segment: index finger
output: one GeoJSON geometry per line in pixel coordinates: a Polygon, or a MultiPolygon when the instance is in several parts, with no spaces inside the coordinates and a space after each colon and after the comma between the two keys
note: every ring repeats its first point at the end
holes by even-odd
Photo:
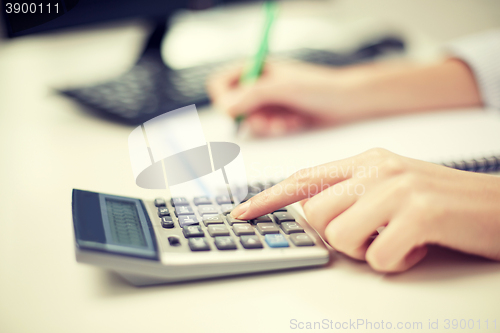
{"type": "Polygon", "coordinates": [[[351,178],[355,169],[353,164],[354,158],[346,159],[301,170],[279,183],[270,188],[263,191],[235,208],[230,214],[235,218],[246,220],[251,219],[266,214],[293,203],[313,196],[318,193],[344,180],[351,178]]]}

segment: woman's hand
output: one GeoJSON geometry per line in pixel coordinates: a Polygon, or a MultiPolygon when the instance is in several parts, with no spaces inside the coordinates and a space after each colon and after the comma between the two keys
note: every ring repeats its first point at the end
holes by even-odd
{"type": "Polygon", "coordinates": [[[333,248],[356,259],[365,260],[377,271],[396,272],[407,270],[425,257],[427,244],[436,244],[468,253],[482,256],[500,261],[500,177],[456,170],[426,162],[403,157],[382,149],[373,149],[354,157],[299,171],[287,179],[235,208],[231,214],[235,218],[247,220],[260,216],[297,201],[301,200],[307,220],[333,248]],[[373,240],[373,236],[378,228],[385,226],[384,230],[373,240]]]}
{"type": "Polygon", "coordinates": [[[246,124],[254,134],[265,136],[274,136],[302,130],[310,127],[329,126],[366,118],[423,110],[476,105],[481,105],[481,100],[474,79],[466,64],[457,59],[450,59],[441,63],[429,65],[420,65],[407,62],[375,63],[339,68],[319,66],[296,62],[268,62],[261,77],[252,86],[240,86],[238,82],[243,68],[238,67],[217,74],[208,81],[208,90],[214,104],[233,117],[242,114],[247,115],[246,124]]]}

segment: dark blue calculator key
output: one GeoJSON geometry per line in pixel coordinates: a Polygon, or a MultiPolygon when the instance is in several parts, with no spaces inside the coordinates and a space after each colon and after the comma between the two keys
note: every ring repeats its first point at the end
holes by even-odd
{"type": "Polygon", "coordinates": [[[190,225],[197,225],[200,223],[195,215],[182,215],[178,217],[180,227],[182,227],[190,225]]]}
{"type": "Polygon", "coordinates": [[[163,228],[174,228],[174,223],[171,217],[170,216],[166,216],[161,218],[161,224],[163,228]]]}
{"type": "Polygon", "coordinates": [[[158,207],[165,207],[166,205],[166,201],[162,198],[156,198],[154,201],[155,206],[158,207]]]}
{"type": "Polygon", "coordinates": [[[290,235],[290,239],[294,245],[299,246],[311,246],[315,245],[313,240],[310,236],[305,233],[298,233],[290,235]]]}
{"type": "Polygon", "coordinates": [[[269,247],[274,248],[290,247],[289,246],[289,244],[285,236],[281,234],[266,234],[265,236],[265,240],[269,247]]]}
{"type": "Polygon", "coordinates": [[[204,233],[200,226],[198,225],[189,225],[183,227],[183,233],[186,238],[195,237],[204,237],[204,233]]]}
{"type": "Polygon", "coordinates": [[[175,197],[171,199],[171,202],[172,206],[180,206],[189,205],[189,203],[187,199],[183,197],[175,197]]]}
{"type": "Polygon", "coordinates": [[[279,224],[283,222],[290,221],[295,221],[295,219],[290,213],[286,212],[278,212],[273,214],[275,218],[277,223],[279,224]]]}
{"type": "Polygon", "coordinates": [[[192,251],[209,251],[210,249],[210,247],[207,241],[204,237],[198,237],[194,238],[189,238],[188,241],[189,246],[192,251]]]}
{"type": "Polygon", "coordinates": [[[259,248],[263,248],[263,245],[258,236],[253,235],[249,235],[247,236],[241,236],[240,239],[242,246],[246,249],[252,249],[259,248]]]}
{"type": "Polygon", "coordinates": [[[216,202],[220,205],[225,204],[229,204],[233,203],[233,201],[229,196],[223,195],[221,196],[217,196],[216,198],[216,202]]]}
{"type": "Polygon", "coordinates": [[[194,213],[194,212],[191,206],[176,206],[175,208],[175,212],[177,216],[184,215],[193,215],[194,213]]]}
{"type": "Polygon", "coordinates": [[[257,225],[257,229],[262,235],[273,234],[278,234],[279,232],[279,228],[273,223],[260,223],[258,224],[257,225]]]}
{"type": "Polygon", "coordinates": [[[211,205],[212,203],[212,202],[209,197],[205,196],[200,196],[202,197],[195,197],[193,200],[194,204],[198,206],[199,205],[211,205]]]}
{"type": "Polygon", "coordinates": [[[170,214],[169,209],[166,207],[159,207],[158,210],[158,216],[160,217],[169,216],[170,214]]]}
{"type": "Polygon", "coordinates": [[[252,220],[251,220],[253,224],[264,223],[266,223],[273,222],[269,215],[265,215],[256,218],[252,220]]]}
{"type": "Polygon", "coordinates": [[[233,250],[237,249],[237,248],[236,244],[233,238],[228,236],[224,236],[226,237],[216,237],[214,238],[214,242],[218,250],[233,250]]]}
{"type": "Polygon", "coordinates": [[[282,230],[287,234],[297,233],[301,233],[305,231],[304,230],[297,222],[282,222],[281,225],[282,230]]]}

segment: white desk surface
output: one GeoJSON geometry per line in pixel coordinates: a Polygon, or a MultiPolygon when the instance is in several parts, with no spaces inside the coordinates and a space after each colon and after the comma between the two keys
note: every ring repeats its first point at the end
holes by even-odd
{"type": "MultiPolygon", "coordinates": [[[[70,101],[54,93],[50,88],[95,81],[115,75],[129,66],[137,55],[144,32],[139,25],[133,24],[47,36],[33,36],[0,45],[0,332],[286,332],[293,331],[289,321],[312,322],[326,320],[345,322],[361,319],[373,322],[423,322],[423,332],[428,330],[429,321],[439,321],[439,331],[444,331],[445,319],[474,320],[474,328],[465,332],[491,332],[500,330],[500,264],[441,249],[434,250],[421,264],[404,274],[386,275],[374,272],[365,264],[334,253],[331,265],[323,268],[142,288],[132,287],[116,275],[75,262],[71,213],[71,189],[76,188],[153,199],[159,192],[138,189],[134,184],[128,159],[127,138],[132,128],[101,120],[84,112],[70,101]],[[497,330],[491,327],[496,319],[497,330]]],[[[372,145],[381,145],[416,157],[425,156],[425,145],[405,149],[405,140],[396,142],[364,133],[367,123],[284,139],[240,142],[249,173],[256,177],[260,172],[284,169],[286,174],[302,166],[310,165],[357,153],[372,145]],[[330,143],[329,137],[340,139],[330,143]]],[[[452,14],[458,17],[467,12],[469,24],[448,24],[435,33],[435,39],[441,41],[463,33],[492,26],[494,18],[489,13],[499,8],[493,1],[465,1],[421,1],[404,11],[414,24],[430,21],[422,28],[439,27],[440,11],[445,14],[447,6],[453,6],[452,14]],[[415,15],[434,5],[436,9],[418,20],[415,15]]],[[[213,111],[205,110],[201,116],[207,140],[233,140],[230,120],[213,111]]],[[[362,1],[337,1],[342,13],[372,12],[378,7],[381,14],[387,4],[395,5],[397,1],[379,1],[378,5],[357,8],[362,1]]],[[[440,119],[455,116],[464,124],[474,111],[432,116],[440,119]]],[[[391,129],[391,119],[379,124],[391,129]]],[[[455,143],[445,142],[451,150],[455,143]]]]}

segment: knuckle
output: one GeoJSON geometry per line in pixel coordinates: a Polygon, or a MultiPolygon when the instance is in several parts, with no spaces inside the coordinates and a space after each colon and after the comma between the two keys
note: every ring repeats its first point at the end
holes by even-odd
{"type": "Polygon", "coordinates": [[[382,252],[378,249],[373,247],[374,246],[370,246],[367,251],[365,257],[366,262],[375,270],[381,272],[391,272],[390,268],[386,262],[386,260],[384,260],[382,252]]]}
{"type": "Polygon", "coordinates": [[[379,166],[383,174],[387,176],[391,176],[396,175],[403,173],[406,169],[406,163],[400,158],[396,156],[391,156],[384,158],[384,159],[380,164],[379,166]]]}
{"type": "Polygon", "coordinates": [[[336,250],[344,253],[348,251],[349,250],[348,245],[346,242],[347,237],[343,237],[343,234],[341,229],[338,225],[338,223],[334,223],[332,220],[327,226],[325,230],[325,237],[330,245],[336,250]]]}
{"type": "Polygon", "coordinates": [[[364,155],[369,158],[384,158],[392,154],[391,152],[385,149],[377,147],[373,148],[372,148],[365,152],[364,155]]]}

